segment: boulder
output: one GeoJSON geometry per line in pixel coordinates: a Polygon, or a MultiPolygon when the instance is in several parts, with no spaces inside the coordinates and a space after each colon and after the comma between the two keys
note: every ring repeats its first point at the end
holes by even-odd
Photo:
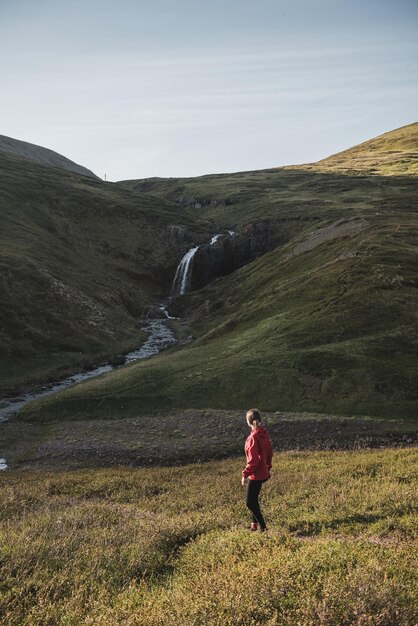
{"type": "Polygon", "coordinates": [[[123,355],[118,355],[113,357],[109,360],[109,364],[115,367],[123,365],[126,361],[126,357],[123,355]]]}

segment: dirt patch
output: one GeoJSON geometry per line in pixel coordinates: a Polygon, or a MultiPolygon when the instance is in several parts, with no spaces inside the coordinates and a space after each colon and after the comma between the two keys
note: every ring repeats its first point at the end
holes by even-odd
{"type": "MultiPolygon", "coordinates": [[[[157,415],[118,420],[104,420],[52,423],[37,425],[12,421],[2,424],[0,433],[2,454],[11,468],[75,468],[84,467],[173,465],[224,458],[243,454],[243,445],[248,432],[243,414],[232,411],[204,410],[190,410],[170,415],[157,415]]],[[[346,418],[308,414],[271,413],[264,416],[275,450],[329,450],[413,445],[418,443],[418,435],[413,426],[394,421],[378,419],[346,418]]]]}

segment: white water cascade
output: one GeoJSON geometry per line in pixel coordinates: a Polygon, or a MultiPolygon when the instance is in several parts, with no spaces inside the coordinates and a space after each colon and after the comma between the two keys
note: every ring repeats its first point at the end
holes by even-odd
{"type": "Polygon", "coordinates": [[[172,291],[174,295],[180,295],[185,294],[188,289],[190,285],[191,272],[192,264],[192,259],[199,247],[200,246],[196,246],[191,249],[185,254],[177,268],[175,276],[173,283],[172,291]]]}
{"type": "MultiPolygon", "coordinates": [[[[191,278],[193,263],[193,258],[200,246],[196,246],[192,248],[184,255],[179,264],[176,271],[172,287],[172,295],[183,295],[190,289],[191,283],[191,278]]],[[[214,245],[218,240],[221,237],[226,234],[224,233],[213,235],[209,243],[210,246],[214,245]]],[[[231,237],[235,235],[234,231],[228,230],[227,232],[231,237]]]]}

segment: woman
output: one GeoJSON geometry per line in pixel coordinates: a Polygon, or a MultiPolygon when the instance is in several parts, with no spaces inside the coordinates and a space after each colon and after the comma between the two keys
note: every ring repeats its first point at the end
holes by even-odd
{"type": "Polygon", "coordinates": [[[244,486],[248,480],[246,504],[252,515],[251,531],[256,531],[259,527],[262,532],[267,530],[264,518],[261,512],[258,500],[261,488],[263,483],[270,478],[270,472],[272,465],[272,448],[270,439],[266,431],[261,425],[261,416],[258,409],[249,409],[246,415],[247,424],[251,428],[251,432],[245,443],[245,451],[247,463],[245,468],[242,473],[242,485],[244,486]]]}

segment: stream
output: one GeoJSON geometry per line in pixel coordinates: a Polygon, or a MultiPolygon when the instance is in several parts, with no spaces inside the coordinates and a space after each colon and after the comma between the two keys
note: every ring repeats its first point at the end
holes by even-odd
{"type": "MultiPolygon", "coordinates": [[[[95,377],[121,366],[114,366],[107,364],[88,371],[76,373],[70,376],[58,381],[47,387],[40,390],[22,394],[16,397],[6,398],[0,400],[0,423],[5,421],[20,410],[32,400],[47,396],[63,390],[76,384],[95,377]]],[[[140,328],[148,334],[147,339],[139,348],[124,355],[126,364],[142,359],[153,356],[165,349],[173,345],[177,342],[173,332],[168,325],[168,320],[173,319],[168,313],[164,304],[160,304],[159,308],[162,314],[161,318],[149,319],[140,328]]],[[[7,463],[4,458],[0,458],[0,471],[7,469],[7,463]]]]}
{"type": "MultiPolygon", "coordinates": [[[[22,394],[18,396],[0,399],[0,423],[5,421],[18,412],[27,404],[33,400],[53,394],[122,366],[115,366],[107,364],[91,370],[77,373],[58,381],[39,390],[22,394]]],[[[178,342],[167,322],[171,319],[177,319],[170,316],[163,302],[159,306],[161,317],[146,320],[140,328],[148,334],[147,339],[139,348],[124,355],[126,364],[155,355],[178,342]]],[[[181,295],[187,292],[190,288],[193,257],[199,246],[193,246],[180,261],[173,281],[172,290],[173,295],[181,295]]],[[[214,235],[208,245],[215,245],[218,239],[227,233],[234,237],[234,231],[227,231],[214,235]]],[[[7,460],[0,457],[0,470],[7,470],[7,460]]]]}

